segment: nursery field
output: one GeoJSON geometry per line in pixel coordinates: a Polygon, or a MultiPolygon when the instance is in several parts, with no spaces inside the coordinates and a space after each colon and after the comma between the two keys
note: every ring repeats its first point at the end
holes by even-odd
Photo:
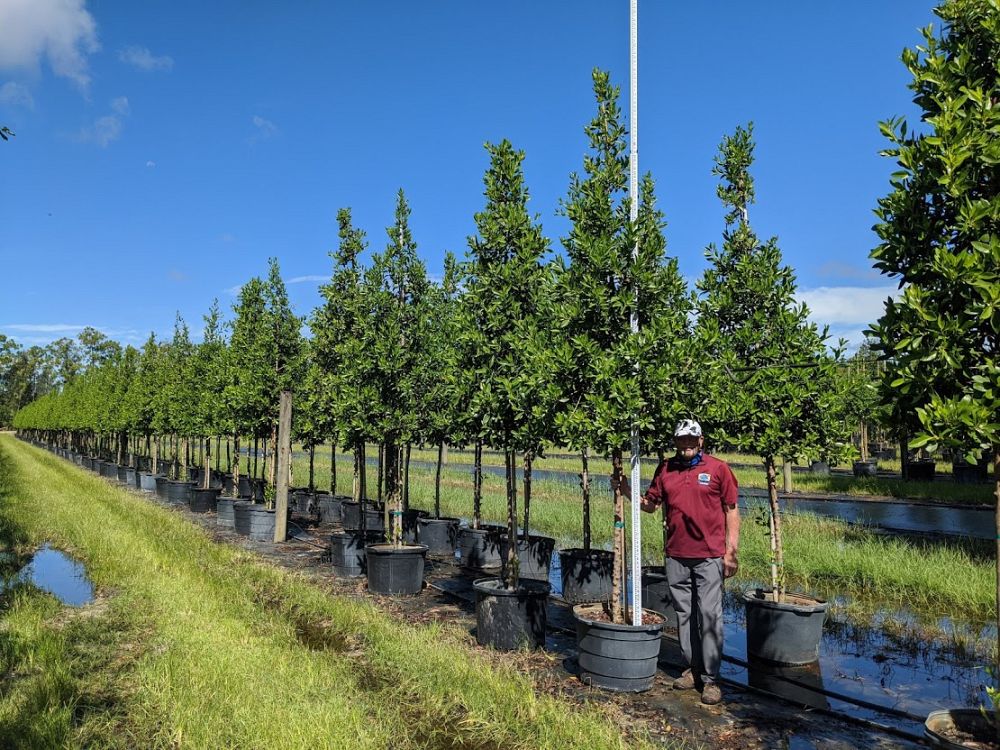
{"type": "Polygon", "coordinates": [[[0,540],[9,557],[47,541],[81,559],[98,592],[96,602],[80,610],[60,608],[54,599],[26,586],[10,586],[3,595],[0,625],[0,746],[7,748],[306,748],[536,748],[649,747],[647,739],[631,735],[600,707],[578,707],[536,691],[530,678],[493,663],[463,646],[460,632],[441,625],[402,626],[373,605],[360,600],[329,597],[300,576],[270,566],[251,554],[220,544],[170,511],[143,501],[9,435],[0,435],[0,540]]]}
{"type": "MultiPolygon", "coordinates": [[[[995,596],[992,546],[988,543],[959,539],[951,540],[887,537],[867,529],[806,514],[786,517],[785,569],[789,584],[836,598],[838,608],[867,618],[874,610],[908,610],[930,623],[959,614],[966,619],[987,620],[995,609],[995,596]]],[[[571,547],[581,543],[580,489],[566,482],[535,480],[532,489],[531,529],[556,538],[558,548],[571,547]]],[[[744,585],[767,580],[770,556],[766,522],[756,523],[754,517],[745,517],[741,537],[740,569],[735,582],[744,585]]],[[[442,472],[441,513],[446,516],[470,517],[472,507],[472,481],[468,467],[451,464],[442,472]]],[[[595,491],[591,499],[593,542],[597,547],[610,545],[613,523],[610,493],[595,491]]],[[[502,523],[506,518],[506,498],[503,477],[486,474],[483,487],[483,519],[502,523]]],[[[413,467],[410,473],[410,501],[411,507],[434,511],[434,470],[413,467]]],[[[659,517],[643,514],[643,559],[650,564],[662,560],[662,533],[659,517]]],[[[324,461],[316,460],[314,481],[318,488],[330,487],[329,454],[324,461]]],[[[349,464],[338,462],[337,492],[351,493],[349,464]]],[[[295,484],[305,485],[308,475],[308,459],[298,454],[294,463],[295,484]]],[[[369,495],[375,495],[374,470],[369,467],[369,495]]]]}

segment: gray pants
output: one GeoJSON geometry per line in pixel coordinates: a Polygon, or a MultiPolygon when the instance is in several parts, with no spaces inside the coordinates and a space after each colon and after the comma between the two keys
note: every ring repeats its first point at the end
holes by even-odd
{"type": "Polygon", "coordinates": [[[666,563],[667,579],[677,616],[680,647],[685,660],[695,676],[705,683],[714,682],[719,674],[723,641],[723,622],[722,593],[724,576],[722,558],[695,559],[673,558],[668,557],[666,563]]]}

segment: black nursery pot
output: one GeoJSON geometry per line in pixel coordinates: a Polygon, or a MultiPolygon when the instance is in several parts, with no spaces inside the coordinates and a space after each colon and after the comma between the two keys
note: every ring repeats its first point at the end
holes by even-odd
{"type": "Polygon", "coordinates": [[[667,619],[663,626],[667,629],[677,630],[677,616],[673,604],[666,575],[662,566],[647,566],[642,568],[642,604],[643,608],[659,613],[667,619]]]}
{"type": "Polygon", "coordinates": [[[219,498],[216,503],[216,511],[217,515],[216,520],[217,526],[228,528],[234,528],[234,503],[238,501],[231,498],[219,498]]]}
{"type": "Polygon", "coordinates": [[[342,503],[345,498],[338,496],[332,496],[326,493],[318,493],[316,497],[320,523],[339,523],[342,519],[342,503]]]}
{"type": "MultiPolygon", "coordinates": [[[[555,539],[549,537],[532,535],[528,537],[519,536],[517,542],[517,551],[519,562],[519,578],[524,579],[532,579],[544,581],[549,581],[549,570],[555,545],[555,539]]],[[[504,531],[499,538],[500,553],[502,564],[506,565],[509,543],[507,535],[504,531]]]]}
{"type": "Polygon", "coordinates": [[[192,489],[190,495],[189,507],[192,512],[199,513],[215,512],[220,489],[214,488],[209,489],[192,489]]]}
{"type": "Polygon", "coordinates": [[[427,546],[429,555],[438,556],[454,557],[457,541],[458,531],[460,522],[458,518],[443,517],[439,518],[426,517],[418,519],[418,541],[427,546]]]}
{"type": "Polygon", "coordinates": [[[604,602],[610,600],[613,568],[613,553],[605,550],[586,550],[577,548],[573,549],[560,550],[559,554],[560,558],[563,599],[570,603],[604,602]]]}
{"type": "Polygon", "coordinates": [[[653,623],[634,626],[627,624],[613,624],[591,616],[590,610],[599,605],[577,605],[572,609],[576,622],[579,674],[580,680],[586,684],[617,692],[641,692],[651,689],[655,677],[660,650],[662,623],[653,623]]]}
{"type": "Polygon", "coordinates": [[[172,503],[186,505],[189,503],[193,486],[192,482],[178,481],[169,481],[167,485],[167,499],[172,503]]]}
{"type": "Polygon", "coordinates": [[[547,620],[547,602],[551,587],[548,582],[532,579],[521,579],[517,587],[509,590],[505,588],[502,580],[495,578],[478,579],[472,584],[476,595],[477,643],[500,650],[516,650],[524,647],[538,648],[544,645],[547,620]]]}
{"type": "Polygon", "coordinates": [[[332,533],[331,538],[331,562],[334,574],[339,577],[358,577],[364,575],[366,571],[366,547],[370,544],[375,544],[383,540],[382,534],[375,532],[370,532],[344,531],[332,533]]]}
{"type": "Polygon", "coordinates": [[[827,602],[802,595],[786,594],[786,601],[778,603],[770,599],[770,593],[762,589],[744,592],[743,600],[746,610],[747,655],[762,661],[782,665],[801,665],[818,661],[823,626],[829,606],[827,602]]]}
{"type": "Polygon", "coordinates": [[[477,529],[469,528],[460,528],[458,532],[458,542],[461,558],[461,566],[473,570],[496,568],[501,567],[501,562],[498,527],[477,529]]]}
{"type": "Polygon", "coordinates": [[[398,547],[384,544],[369,544],[366,548],[368,590],[373,593],[396,595],[417,595],[422,590],[427,547],[423,545],[406,545],[398,547]]]}

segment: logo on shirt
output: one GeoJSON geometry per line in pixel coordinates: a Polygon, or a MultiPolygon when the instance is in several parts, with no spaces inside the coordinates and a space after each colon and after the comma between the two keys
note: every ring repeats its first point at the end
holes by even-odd
{"type": "Polygon", "coordinates": [[[709,485],[711,478],[711,473],[702,473],[698,474],[698,484],[705,485],[709,485]]]}

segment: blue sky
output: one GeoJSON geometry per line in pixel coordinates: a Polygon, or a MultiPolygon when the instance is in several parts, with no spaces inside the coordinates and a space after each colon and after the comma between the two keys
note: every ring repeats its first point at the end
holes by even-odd
{"type": "MultiPolygon", "coordinates": [[[[92,325],[127,343],[169,333],[178,310],[196,332],[214,297],[229,311],[235,289],[278,256],[297,313],[305,315],[320,301],[316,286],[330,274],[338,208],[349,205],[375,250],[384,246],[399,186],[411,200],[413,233],[430,273],[439,274],[445,249],[463,254],[482,200],[483,142],[508,138],[526,153],[525,171],[532,203],[555,250],[567,226],[556,210],[587,149],[582,127],[594,115],[590,73],[595,66],[610,70],[628,111],[628,0],[390,2],[118,0],[0,0],[0,120],[17,134],[0,148],[4,190],[0,208],[0,251],[6,278],[0,304],[0,332],[31,345],[92,325]]],[[[875,200],[886,192],[893,164],[877,154],[884,145],[876,122],[894,115],[915,116],[899,52],[919,42],[918,29],[935,20],[928,0],[850,0],[834,3],[770,0],[691,3],[640,0],[639,134],[641,171],[652,170],[666,217],[668,249],[691,281],[704,269],[704,247],[720,239],[723,217],[710,170],[719,140],[739,123],[755,122],[757,198],[750,220],[761,237],[775,235],[816,320],[855,340],[896,284],[871,271],[875,200]]]]}

